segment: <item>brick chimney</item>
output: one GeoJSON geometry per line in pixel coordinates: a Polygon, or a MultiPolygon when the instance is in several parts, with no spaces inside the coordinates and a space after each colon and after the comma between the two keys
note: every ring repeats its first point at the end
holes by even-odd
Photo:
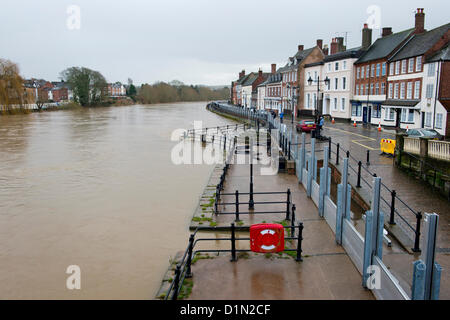
{"type": "Polygon", "coordinates": [[[258,78],[261,78],[263,73],[262,72],[261,68],[260,70],[259,68],[258,74],[258,78]]]}
{"type": "Polygon", "coordinates": [[[368,28],[368,23],[364,24],[364,28],[362,30],[362,49],[365,50],[366,50],[371,46],[372,42],[372,29],[368,28]]]}
{"type": "Polygon", "coordinates": [[[298,51],[303,51],[304,49],[304,45],[298,45],[298,51]]]}
{"type": "Polygon", "coordinates": [[[239,74],[241,75],[240,78],[244,77],[245,75],[245,70],[241,70],[243,71],[239,74]]]}
{"type": "Polygon", "coordinates": [[[382,30],[382,37],[388,36],[392,34],[392,27],[383,27],[382,30]]]}
{"type": "Polygon", "coordinates": [[[342,37],[337,37],[336,40],[338,44],[338,52],[342,52],[346,49],[344,45],[344,38],[342,37]]]}
{"type": "Polygon", "coordinates": [[[425,20],[425,13],[422,11],[425,9],[421,8],[418,8],[416,13],[415,16],[415,34],[419,34],[425,32],[424,26],[425,20]]]}
{"type": "Polygon", "coordinates": [[[274,74],[276,73],[276,64],[271,64],[271,73],[274,74]]]}
{"type": "Polygon", "coordinates": [[[328,45],[324,45],[323,50],[324,55],[327,56],[328,56],[329,52],[329,50],[328,45]]]}
{"type": "Polygon", "coordinates": [[[331,43],[330,46],[330,54],[332,55],[338,53],[339,45],[336,39],[337,38],[333,38],[331,43]]]}
{"type": "Polygon", "coordinates": [[[316,43],[319,48],[322,49],[323,45],[323,40],[321,39],[317,39],[316,43]]]}

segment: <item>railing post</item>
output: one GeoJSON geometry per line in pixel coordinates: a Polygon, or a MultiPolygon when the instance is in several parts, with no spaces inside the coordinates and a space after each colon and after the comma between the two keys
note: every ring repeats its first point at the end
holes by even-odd
{"type": "Polygon", "coordinates": [[[177,300],[179,288],[179,283],[180,279],[181,269],[180,265],[177,265],[176,267],[175,274],[174,285],[173,289],[172,300],[177,300]]]}
{"type": "Polygon", "coordinates": [[[295,235],[295,214],[296,208],[295,203],[292,207],[291,224],[291,237],[294,237],[295,235]]]}
{"type": "Polygon", "coordinates": [[[332,140],[331,135],[329,138],[329,146],[328,144],[329,149],[328,149],[329,154],[328,156],[330,160],[331,158],[332,153],[331,155],[332,140]]]}
{"type": "Polygon", "coordinates": [[[218,213],[218,203],[220,188],[218,184],[216,187],[216,194],[214,206],[214,212],[216,216],[218,213]]]}
{"type": "Polygon", "coordinates": [[[391,225],[395,225],[395,205],[396,191],[394,190],[391,191],[391,196],[390,219],[389,224],[391,225]]]}
{"type": "Polygon", "coordinates": [[[235,192],[235,207],[236,205],[235,220],[236,222],[240,221],[239,218],[239,192],[237,189],[235,192]]]}
{"type": "MultiPolygon", "coordinates": [[[[253,163],[250,163],[250,186],[249,203],[249,209],[254,209],[253,189],[253,163]]],[[[251,159],[250,161],[252,161],[251,159]]]]}
{"type": "Polygon", "coordinates": [[[421,212],[418,212],[416,215],[417,221],[416,223],[415,238],[414,248],[411,250],[414,252],[421,252],[420,247],[420,229],[422,216],[421,212]]]}
{"type": "Polygon", "coordinates": [[[235,224],[233,223],[231,223],[231,260],[229,261],[233,262],[237,261],[236,256],[235,235],[235,224]]]}
{"type": "Polygon", "coordinates": [[[361,188],[361,171],[362,163],[360,160],[358,163],[358,170],[357,183],[356,187],[361,188]]]}
{"type": "Polygon", "coordinates": [[[297,243],[297,254],[296,261],[298,262],[303,261],[301,256],[302,250],[302,242],[303,238],[302,237],[303,228],[303,223],[300,222],[299,225],[299,229],[297,243]]]}
{"type": "Polygon", "coordinates": [[[290,220],[290,212],[291,196],[291,192],[289,188],[287,191],[287,201],[286,216],[285,220],[288,221],[290,220]]]}
{"type": "Polygon", "coordinates": [[[339,155],[340,145],[341,144],[337,143],[337,147],[336,158],[336,165],[339,165],[339,155]]]}
{"type": "Polygon", "coordinates": [[[191,234],[189,240],[189,246],[187,260],[186,278],[191,278],[192,276],[191,266],[192,262],[193,247],[194,243],[194,239],[195,235],[193,234],[191,234]]]}
{"type": "Polygon", "coordinates": [[[291,160],[291,141],[289,141],[288,154],[288,160],[291,160]]]}

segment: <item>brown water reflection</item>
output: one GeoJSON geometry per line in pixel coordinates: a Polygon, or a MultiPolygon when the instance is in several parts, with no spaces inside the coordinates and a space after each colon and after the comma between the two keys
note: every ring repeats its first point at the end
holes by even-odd
{"type": "Polygon", "coordinates": [[[182,103],[150,106],[136,106],[76,111],[63,111],[0,118],[0,299],[54,298],[59,299],[86,298],[132,298],[143,299],[152,298],[159,285],[170,256],[186,246],[188,234],[187,225],[212,168],[206,165],[174,166],[170,160],[170,150],[175,143],[170,141],[172,130],[179,128],[192,128],[194,120],[202,120],[209,126],[223,125],[231,122],[204,110],[205,103],[182,103]],[[73,264],[81,266],[82,275],[81,290],[66,290],[66,267],[73,264]]]}

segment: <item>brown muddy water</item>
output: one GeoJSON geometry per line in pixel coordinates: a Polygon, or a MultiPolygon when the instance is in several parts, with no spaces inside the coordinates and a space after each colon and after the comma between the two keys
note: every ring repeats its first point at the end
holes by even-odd
{"type": "Polygon", "coordinates": [[[154,297],[170,258],[177,251],[186,248],[188,236],[188,224],[213,167],[206,165],[176,165],[171,162],[171,149],[176,143],[169,140],[173,130],[180,128],[192,129],[194,121],[202,120],[205,126],[225,125],[232,122],[205,110],[205,103],[168,104],[51,112],[0,117],[0,299],[150,299],[154,297]],[[66,286],[68,265],[78,265],[81,269],[81,290],[68,290],[66,286]]]}

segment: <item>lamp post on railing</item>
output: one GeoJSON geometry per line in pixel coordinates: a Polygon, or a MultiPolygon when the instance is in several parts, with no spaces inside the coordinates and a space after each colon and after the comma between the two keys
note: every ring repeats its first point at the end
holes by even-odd
{"type": "Polygon", "coordinates": [[[310,76],[308,80],[307,80],[309,85],[312,85],[313,81],[315,83],[317,83],[317,94],[315,106],[315,123],[318,124],[319,116],[320,110],[319,112],[318,104],[320,92],[320,83],[323,82],[327,85],[330,83],[330,80],[327,76],[324,80],[320,80],[320,78],[318,75],[317,79],[313,80],[310,76]]]}

